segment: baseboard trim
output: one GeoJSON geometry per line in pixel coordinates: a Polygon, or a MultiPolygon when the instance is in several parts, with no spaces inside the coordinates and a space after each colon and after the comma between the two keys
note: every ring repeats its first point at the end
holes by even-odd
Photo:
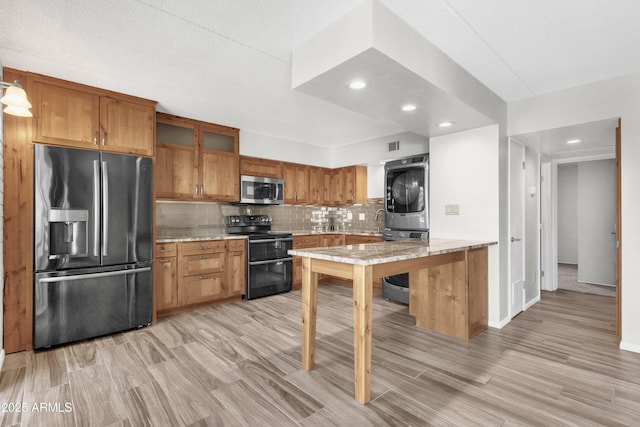
{"type": "Polygon", "coordinates": [[[509,318],[505,318],[498,322],[493,321],[489,321],[487,326],[498,329],[502,329],[504,327],[509,323],[510,323],[510,319],[509,318]]]}
{"type": "Polygon", "coordinates": [[[527,303],[525,303],[524,310],[526,310],[532,306],[536,303],[540,301],[540,294],[533,299],[527,303]]]}
{"type": "Polygon", "coordinates": [[[0,372],[2,369],[5,358],[5,351],[3,348],[0,352],[0,372]]]}
{"type": "Polygon", "coordinates": [[[636,344],[632,344],[623,342],[620,342],[619,348],[622,350],[628,351],[636,353],[640,353],[640,345],[636,344]]]}

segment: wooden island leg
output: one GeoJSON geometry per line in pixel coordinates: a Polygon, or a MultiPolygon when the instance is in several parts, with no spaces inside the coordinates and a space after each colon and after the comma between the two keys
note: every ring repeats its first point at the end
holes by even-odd
{"type": "Polygon", "coordinates": [[[317,294],[317,273],[312,273],[311,268],[311,258],[306,257],[302,259],[302,293],[301,297],[302,301],[302,346],[301,350],[302,356],[302,366],[304,370],[308,371],[314,368],[315,339],[316,335],[317,294]]]}
{"type": "Polygon", "coordinates": [[[370,399],[371,357],[372,333],[372,266],[354,265],[353,270],[354,338],[354,369],[355,399],[362,404],[367,403],[370,399]]]}

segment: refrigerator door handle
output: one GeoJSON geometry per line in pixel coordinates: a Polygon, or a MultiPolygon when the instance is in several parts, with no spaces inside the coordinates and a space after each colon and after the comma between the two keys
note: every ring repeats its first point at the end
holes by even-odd
{"type": "Polygon", "coordinates": [[[109,195],[108,197],[109,188],[108,173],[107,162],[102,160],[102,256],[107,256],[108,254],[109,211],[109,195]]]}
{"type": "Polygon", "coordinates": [[[67,282],[65,281],[84,280],[94,278],[101,278],[106,277],[140,273],[142,272],[151,271],[151,267],[144,267],[144,268],[121,270],[107,272],[95,273],[80,274],[68,276],[64,276],[48,277],[38,279],[38,282],[44,283],[67,282]]]}
{"type": "Polygon", "coordinates": [[[93,236],[94,240],[93,245],[93,256],[99,256],[100,228],[100,189],[99,168],[99,164],[98,160],[93,160],[93,187],[94,217],[93,236]]]}

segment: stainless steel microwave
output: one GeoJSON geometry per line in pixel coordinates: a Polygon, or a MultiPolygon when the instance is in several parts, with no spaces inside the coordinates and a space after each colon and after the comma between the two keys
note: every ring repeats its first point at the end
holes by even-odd
{"type": "Polygon", "coordinates": [[[238,203],[243,204],[251,204],[274,205],[283,204],[284,200],[284,180],[279,178],[259,177],[253,176],[241,175],[240,180],[240,199],[238,203]]]}

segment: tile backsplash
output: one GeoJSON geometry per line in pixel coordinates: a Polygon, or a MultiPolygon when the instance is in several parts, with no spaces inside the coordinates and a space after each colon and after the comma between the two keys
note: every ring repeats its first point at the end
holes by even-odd
{"type": "Polygon", "coordinates": [[[372,232],[381,231],[384,227],[384,211],[380,212],[377,222],[375,218],[376,212],[384,207],[382,201],[372,201],[366,205],[330,207],[322,206],[295,206],[291,205],[273,206],[237,206],[226,203],[184,202],[158,201],[156,205],[156,233],[158,238],[168,237],[191,236],[201,237],[220,234],[226,231],[225,217],[229,215],[248,214],[261,214],[270,215],[273,220],[272,227],[274,231],[310,232],[315,231],[331,231],[332,227],[334,231],[353,232],[372,232]]]}

